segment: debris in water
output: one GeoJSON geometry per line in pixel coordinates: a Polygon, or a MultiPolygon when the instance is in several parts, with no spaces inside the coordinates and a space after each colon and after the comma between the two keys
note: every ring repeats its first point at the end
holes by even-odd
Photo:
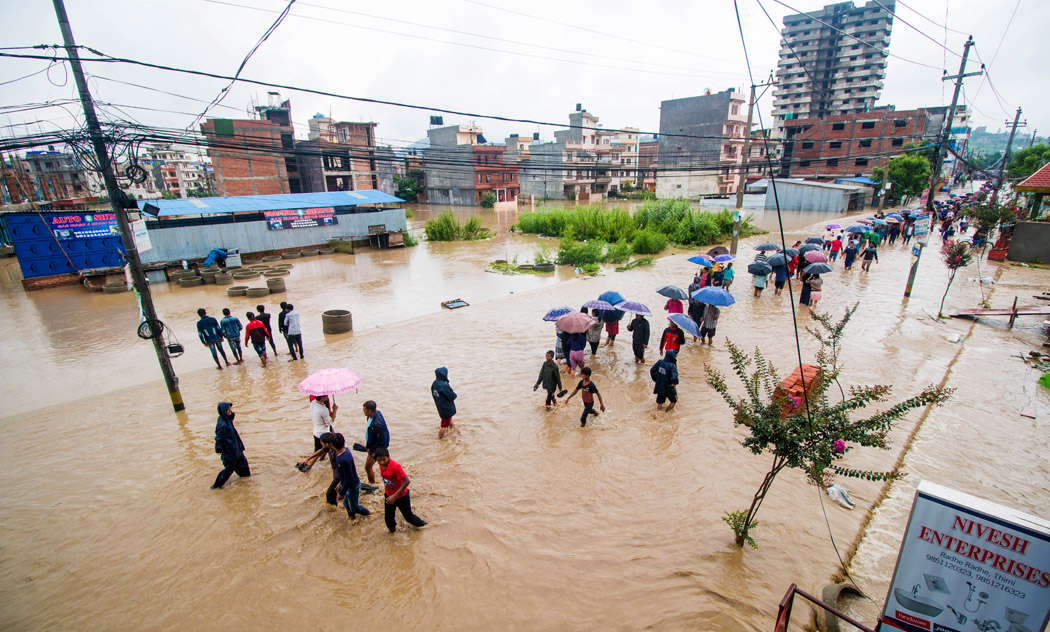
{"type": "Polygon", "coordinates": [[[852,510],[855,504],[850,497],[848,491],[839,485],[837,484],[833,484],[828,487],[826,493],[836,503],[845,508],[852,510]]]}

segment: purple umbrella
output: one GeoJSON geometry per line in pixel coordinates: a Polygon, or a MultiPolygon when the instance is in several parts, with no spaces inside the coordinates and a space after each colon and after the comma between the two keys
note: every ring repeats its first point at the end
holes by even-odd
{"type": "Polygon", "coordinates": [[[616,306],[616,308],[622,311],[633,314],[639,314],[643,316],[651,316],[652,314],[648,307],[640,303],[632,301],[626,301],[616,306]]]}
{"type": "Polygon", "coordinates": [[[831,223],[831,224],[826,225],[826,229],[829,230],[839,229],[842,228],[840,224],[835,223],[831,223]]]}
{"type": "Polygon", "coordinates": [[[558,317],[570,312],[575,311],[573,308],[567,306],[555,308],[549,311],[543,318],[544,321],[552,322],[556,321],[558,317]]]}
{"type": "Polygon", "coordinates": [[[589,309],[608,310],[613,310],[613,305],[606,301],[602,300],[593,300],[585,303],[581,306],[589,309]]]}
{"type": "Polygon", "coordinates": [[[719,263],[726,263],[735,260],[734,256],[730,254],[723,254],[714,257],[714,262],[719,263]]]}

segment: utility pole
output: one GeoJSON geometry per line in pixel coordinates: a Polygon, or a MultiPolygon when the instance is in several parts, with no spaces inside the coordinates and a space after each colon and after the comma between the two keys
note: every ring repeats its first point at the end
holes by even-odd
{"type": "MultiPolygon", "coordinates": [[[[63,0],[52,0],[62,34],[65,48],[75,80],[84,112],[87,127],[99,165],[102,170],[102,176],[118,226],[131,273],[134,288],[138,292],[143,316],[152,323],[159,322],[130,227],[124,204],[127,197],[119,187],[84,75],[79,56],[64,5],[63,0]]],[[[154,331],[151,326],[151,333],[156,333],[152,340],[173,407],[177,413],[185,408],[178,385],[178,379],[175,375],[160,331],[154,331]]]]}
{"type": "MultiPolygon", "coordinates": [[[[935,161],[931,168],[932,173],[926,203],[926,212],[932,218],[935,198],[939,183],[943,163],[962,86],[963,78],[970,76],[976,76],[982,74],[983,70],[967,74],[965,70],[969,52],[974,43],[971,35],[965,43],[958,76],[943,76],[941,81],[952,80],[956,82],[953,98],[944,123],[944,128],[939,138],[937,148],[935,161]]],[[[913,259],[904,293],[904,297],[910,297],[925,241],[918,239],[913,247],[913,259]]]]}
{"type": "Polygon", "coordinates": [[[1038,130],[1033,130],[1032,136],[1029,143],[1028,147],[1030,148],[1033,147],[1034,143],[1037,133],[1038,130]]]}
{"type": "Polygon", "coordinates": [[[1012,124],[1006,121],[1006,124],[1011,126],[1011,130],[1005,152],[1001,161],[995,185],[992,192],[991,201],[993,205],[996,203],[998,193],[1003,183],[1003,175],[1008,162],[1013,142],[1017,128],[1026,126],[1026,123],[1019,123],[1019,119],[1022,111],[1019,106],[1016,111],[1015,118],[1012,124]]]}
{"type": "Polygon", "coordinates": [[[756,103],[756,88],[770,86],[776,84],[771,75],[769,82],[761,84],[751,84],[750,94],[746,124],[744,132],[744,142],[741,159],[741,164],[738,175],[735,211],[730,253],[734,255],[737,254],[743,199],[750,156],[751,132],[754,107],[756,103]]]}

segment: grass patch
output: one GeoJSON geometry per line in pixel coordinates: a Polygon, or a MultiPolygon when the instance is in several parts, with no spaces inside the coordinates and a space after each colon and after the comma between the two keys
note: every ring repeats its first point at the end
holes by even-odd
{"type": "Polygon", "coordinates": [[[418,245],[418,240],[412,233],[405,231],[403,235],[404,243],[404,247],[414,247],[418,245]]]}
{"type": "Polygon", "coordinates": [[[491,236],[491,232],[482,226],[480,217],[472,216],[465,225],[460,225],[453,214],[448,211],[444,211],[435,218],[427,221],[424,226],[424,231],[428,241],[454,241],[458,239],[467,240],[477,240],[486,239],[491,236]]]}
{"type": "MultiPolygon", "coordinates": [[[[733,211],[728,209],[715,212],[698,211],[688,200],[680,199],[647,201],[632,215],[622,209],[605,209],[595,206],[543,210],[521,213],[513,230],[529,233],[558,237],[572,241],[597,241],[616,244],[622,240],[631,245],[635,254],[656,254],[672,243],[684,246],[699,247],[731,240],[733,225],[733,211]]],[[[753,223],[753,216],[748,216],[741,221],[740,236],[746,237],[762,233],[753,223]]]]}
{"type": "Polygon", "coordinates": [[[492,262],[487,266],[494,271],[503,274],[531,274],[536,275],[551,274],[553,271],[545,271],[537,270],[529,264],[523,265],[519,265],[515,262],[509,262],[492,262]]]}
{"type": "Polygon", "coordinates": [[[647,256],[630,262],[625,265],[616,268],[616,272],[624,272],[637,267],[652,267],[654,260],[652,256],[647,256]]]}

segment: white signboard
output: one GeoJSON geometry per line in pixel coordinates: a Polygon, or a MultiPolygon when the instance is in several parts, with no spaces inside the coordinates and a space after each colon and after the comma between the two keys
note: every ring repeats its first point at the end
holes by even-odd
{"type": "Polygon", "coordinates": [[[914,229],[914,237],[916,241],[924,245],[928,244],[929,237],[932,227],[932,217],[930,213],[926,212],[915,214],[914,229]]]}
{"type": "Polygon", "coordinates": [[[883,613],[881,630],[904,630],[910,632],[1038,632],[1045,629],[1050,618],[1050,522],[923,480],[918,487],[883,613]]]}
{"type": "Polygon", "coordinates": [[[141,253],[151,250],[152,247],[145,220],[132,220],[130,226],[137,251],[141,253]]]}

